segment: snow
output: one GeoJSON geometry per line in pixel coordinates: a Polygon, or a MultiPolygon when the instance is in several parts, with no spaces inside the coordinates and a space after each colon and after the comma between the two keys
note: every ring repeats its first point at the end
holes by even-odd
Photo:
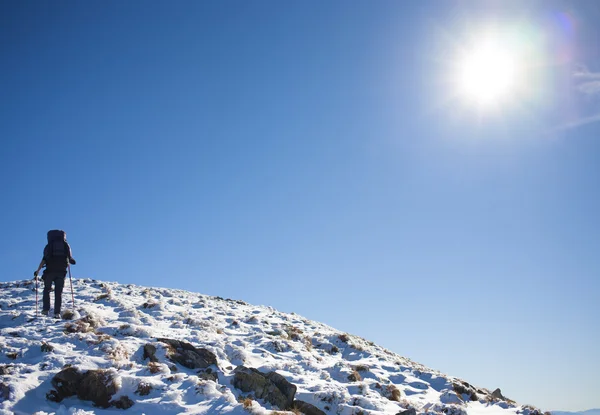
{"type": "Polygon", "coordinates": [[[0,388],[0,414],[71,415],[112,414],[123,412],[131,414],[269,414],[280,409],[262,400],[254,400],[246,409],[241,401],[249,395],[232,386],[233,370],[239,365],[256,368],[262,372],[275,371],[297,386],[296,398],[312,404],[330,415],[396,414],[409,407],[415,408],[417,413],[483,415],[532,414],[532,410],[511,402],[490,402],[488,390],[476,387],[478,400],[471,402],[453,391],[453,384],[462,381],[411,361],[363,339],[296,315],[283,313],[266,306],[254,306],[238,300],[229,300],[180,290],[146,287],[85,279],[73,281],[76,305],[73,309],[69,284],[64,285],[63,308],[73,312],[71,320],[58,320],[48,317],[35,316],[35,285],[31,280],[0,283],[3,294],[0,304],[0,388]],[[74,396],[57,403],[45,399],[52,387],[51,380],[66,364],[86,370],[107,368],[115,374],[119,388],[113,399],[127,395],[135,404],[129,409],[103,409],[74,396]],[[217,357],[218,382],[200,379],[197,372],[169,361],[165,345],[156,338],[169,338],[184,341],[213,352],[217,357]],[[142,352],[146,344],[155,345],[159,362],[150,368],[142,352]],[[400,402],[390,400],[392,385],[401,392],[400,402]],[[141,384],[150,392],[143,396],[138,393],[141,384]],[[43,350],[44,343],[53,348],[43,350]]]}

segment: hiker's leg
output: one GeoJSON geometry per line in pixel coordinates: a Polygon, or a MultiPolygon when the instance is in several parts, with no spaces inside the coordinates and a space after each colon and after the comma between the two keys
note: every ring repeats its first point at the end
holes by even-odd
{"type": "Polygon", "coordinates": [[[62,299],[62,295],[65,279],[64,277],[58,276],[55,280],[55,298],[54,313],[56,314],[60,314],[61,312],[62,299]]]}
{"type": "Polygon", "coordinates": [[[48,274],[42,277],[42,278],[44,282],[43,295],[43,304],[42,311],[48,312],[50,308],[50,293],[52,285],[52,279],[48,278],[48,274]]]}

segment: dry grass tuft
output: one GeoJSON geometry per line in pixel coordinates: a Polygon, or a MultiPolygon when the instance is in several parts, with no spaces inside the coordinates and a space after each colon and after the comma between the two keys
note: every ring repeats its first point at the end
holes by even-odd
{"type": "Polygon", "coordinates": [[[355,370],[354,369],[350,375],[349,375],[347,379],[352,382],[358,382],[362,380],[362,378],[360,374],[355,370]]]}
{"type": "Polygon", "coordinates": [[[401,392],[395,385],[391,384],[386,386],[385,395],[389,400],[393,401],[400,402],[401,398],[401,392]]]}
{"type": "Polygon", "coordinates": [[[100,301],[104,299],[110,299],[110,294],[108,293],[105,293],[101,294],[94,299],[94,302],[96,302],[100,301]]]}
{"type": "Polygon", "coordinates": [[[248,410],[248,409],[252,408],[253,401],[251,398],[247,397],[248,398],[243,399],[242,404],[244,408],[248,410]]]}
{"type": "Polygon", "coordinates": [[[91,315],[86,316],[73,322],[65,324],[64,333],[88,333],[94,331],[101,323],[91,315]]]}
{"type": "Polygon", "coordinates": [[[137,389],[135,393],[141,396],[145,396],[149,395],[153,388],[151,384],[141,381],[138,385],[137,389]]]}
{"type": "Polygon", "coordinates": [[[159,363],[155,362],[149,362],[148,364],[148,368],[150,372],[150,373],[155,374],[160,372],[161,370],[161,366],[159,363]]]}

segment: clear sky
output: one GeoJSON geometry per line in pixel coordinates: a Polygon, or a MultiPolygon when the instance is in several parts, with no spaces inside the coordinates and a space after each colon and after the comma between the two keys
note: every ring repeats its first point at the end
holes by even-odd
{"type": "Polygon", "coordinates": [[[49,228],[65,229],[77,260],[72,276],[183,289],[266,305],[305,316],[366,338],[432,368],[494,390],[497,386],[510,398],[546,409],[581,410],[600,406],[600,186],[600,7],[597,1],[271,1],[0,1],[0,161],[3,281],[31,278],[39,262],[49,228]]]}

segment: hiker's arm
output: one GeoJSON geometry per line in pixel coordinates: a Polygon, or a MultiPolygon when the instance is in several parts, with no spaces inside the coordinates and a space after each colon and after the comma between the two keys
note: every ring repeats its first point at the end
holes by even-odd
{"type": "Polygon", "coordinates": [[[38,277],[37,276],[39,272],[45,265],[45,261],[46,260],[42,259],[39,265],[37,270],[34,273],[34,277],[38,277]]]}

